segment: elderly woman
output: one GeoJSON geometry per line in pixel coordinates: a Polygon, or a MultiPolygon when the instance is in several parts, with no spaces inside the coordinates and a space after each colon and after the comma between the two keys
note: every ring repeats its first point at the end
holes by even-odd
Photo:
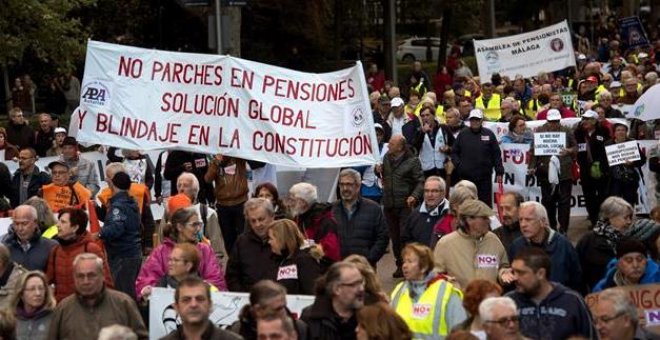
{"type": "Polygon", "coordinates": [[[155,286],[158,287],[164,287],[176,289],[180,281],[186,277],[192,275],[197,276],[200,262],[200,254],[198,249],[192,243],[178,243],[172,250],[168,259],[168,265],[167,274],[161,278],[155,286]]]}
{"type": "Polygon", "coordinates": [[[412,334],[406,323],[390,306],[383,302],[378,303],[365,306],[358,311],[357,316],[358,325],[355,331],[357,340],[384,340],[389,339],[404,340],[408,340],[412,339],[412,334]]]}
{"type": "Polygon", "coordinates": [[[660,282],[660,269],[657,263],[648,256],[646,247],[642,242],[632,239],[624,239],[617,244],[616,251],[616,259],[614,259],[607,265],[607,272],[601,280],[594,286],[593,290],[594,294],[605,289],[620,286],[627,286],[643,284],[650,284],[660,282]]]}
{"type": "Polygon", "coordinates": [[[455,330],[466,330],[470,332],[481,340],[486,340],[487,338],[479,313],[479,306],[484,299],[491,297],[497,297],[502,295],[502,288],[494,282],[482,279],[475,279],[468,284],[464,291],[463,305],[469,316],[464,322],[455,327],[455,330]]]}
{"type": "Polygon", "coordinates": [[[510,143],[525,144],[531,145],[534,139],[534,136],[530,129],[527,127],[525,119],[519,115],[514,115],[509,122],[508,129],[508,133],[501,138],[501,143],[504,144],[510,143]]]}
{"type": "Polygon", "coordinates": [[[39,271],[31,271],[24,274],[17,283],[15,295],[13,295],[11,305],[14,307],[17,321],[16,326],[16,340],[44,340],[48,339],[48,330],[56,303],[55,299],[44,274],[39,271]]]}
{"type": "Polygon", "coordinates": [[[155,286],[159,281],[167,272],[169,259],[173,249],[177,243],[190,243],[196,246],[200,250],[201,256],[199,271],[200,277],[216,287],[223,292],[227,290],[222,267],[218,261],[212,248],[208,245],[204,243],[198,242],[198,235],[202,226],[202,222],[194,209],[190,208],[176,210],[172,215],[163,232],[164,236],[163,243],[154,249],[143,265],[135,283],[138,300],[151,293],[151,287],[155,286]]]}
{"type": "Polygon", "coordinates": [[[57,220],[50,207],[46,201],[42,198],[34,196],[24,202],[23,204],[33,206],[37,211],[38,221],[39,225],[39,229],[43,237],[48,238],[52,238],[56,236],[58,232],[57,224],[57,220]]]}
{"type": "MultiPolygon", "coordinates": [[[[609,195],[621,197],[634,206],[638,203],[638,191],[641,168],[646,163],[646,158],[638,144],[637,148],[641,157],[638,161],[627,161],[621,164],[610,166],[606,159],[606,167],[609,173],[609,195]]],[[[614,137],[605,143],[605,147],[632,141],[634,141],[627,137],[628,133],[628,126],[621,123],[616,123],[613,125],[614,137]]]]}
{"type": "Polygon", "coordinates": [[[4,128],[0,128],[0,153],[4,153],[4,157],[3,160],[12,160],[18,156],[19,152],[18,148],[14,145],[9,143],[7,137],[7,133],[4,128]]]}
{"type": "Polygon", "coordinates": [[[438,238],[444,235],[446,235],[457,229],[458,223],[458,210],[461,204],[466,201],[477,199],[477,194],[472,190],[466,187],[453,187],[449,196],[449,213],[444,216],[438,221],[434,227],[434,233],[438,238]]]}
{"type": "Polygon", "coordinates": [[[319,258],[323,255],[316,251],[317,247],[307,247],[303,234],[292,220],[284,219],[274,221],[269,227],[268,232],[269,243],[272,251],[279,263],[277,270],[272,273],[272,279],[283,286],[287,289],[287,294],[292,294],[313,295],[315,281],[321,274],[321,269],[318,261],[315,257],[319,258]]]}
{"type": "Polygon", "coordinates": [[[447,280],[445,276],[434,271],[434,263],[432,250],[427,246],[416,243],[410,243],[403,248],[401,256],[403,260],[402,269],[405,280],[401,282],[396,286],[391,295],[391,304],[394,309],[404,320],[412,332],[426,338],[441,339],[447,336],[452,328],[465,320],[467,316],[465,311],[461,304],[462,292],[447,280]],[[438,305],[439,296],[443,297],[438,305]]]}
{"type": "Polygon", "coordinates": [[[634,212],[633,207],[623,199],[615,196],[611,196],[602,203],[600,209],[600,215],[595,227],[581,238],[577,244],[576,249],[581,262],[581,267],[583,270],[583,280],[589,287],[593,287],[605,274],[607,265],[615,256],[615,251],[617,244],[631,226],[634,212]]]}
{"type": "Polygon", "coordinates": [[[48,283],[54,285],[54,295],[57,301],[61,301],[68,296],[75,292],[73,274],[73,261],[76,256],[82,253],[93,253],[104,259],[104,279],[107,287],[113,287],[113,281],[104,250],[98,244],[94,242],[91,235],[87,230],[87,225],[88,219],[86,214],[83,210],[75,208],[65,208],[59,211],[59,219],[57,225],[57,234],[54,238],[58,243],[50,252],[47,265],[47,272],[48,283]]]}

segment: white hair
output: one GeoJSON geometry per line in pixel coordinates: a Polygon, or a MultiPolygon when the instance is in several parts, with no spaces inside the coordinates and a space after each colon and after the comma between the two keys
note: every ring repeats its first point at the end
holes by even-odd
{"type": "Polygon", "coordinates": [[[317,187],[309,183],[301,182],[303,183],[298,183],[292,186],[289,191],[289,194],[296,197],[301,199],[310,205],[318,201],[317,187]]]}
{"type": "Polygon", "coordinates": [[[544,225],[549,225],[549,220],[546,208],[540,203],[535,201],[525,201],[527,202],[523,202],[520,206],[520,210],[521,209],[531,208],[535,217],[543,222],[544,225]]]}
{"type": "Polygon", "coordinates": [[[485,299],[480,303],[479,308],[479,315],[482,321],[483,322],[492,321],[493,315],[493,311],[497,308],[508,308],[516,312],[517,308],[515,301],[509,297],[490,297],[485,299]]]}
{"type": "Polygon", "coordinates": [[[194,192],[194,196],[195,198],[198,194],[200,190],[200,186],[199,181],[195,175],[191,173],[187,172],[183,172],[177,179],[177,190],[178,188],[178,183],[184,179],[190,179],[192,182],[192,188],[194,192]]]}
{"type": "Polygon", "coordinates": [[[138,338],[136,334],[129,328],[125,326],[117,324],[107,326],[101,329],[99,333],[98,340],[137,340],[138,338]]]}

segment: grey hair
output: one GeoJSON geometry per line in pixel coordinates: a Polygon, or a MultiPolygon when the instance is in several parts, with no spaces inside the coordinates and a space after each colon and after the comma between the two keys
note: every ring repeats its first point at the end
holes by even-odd
{"type": "Polygon", "coordinates": [[[310,205],[318,201],[317,187],[309,183],[301,182],[303,183],[298,183],[292,186],[289,191],[289,194],[301,199],[310,205]]]}
{"type": "Polygon", "coordinates": [[[37,210],[37,219],[41,227],[47,228],[56,224],[57,224],[57,220],[50,207],[44,199],[37,196],[33,196],[27,200],[22,204],[29,205],[33,207],[37,210]]]}
{"type": "Polygon", "coordinates": [[[106,179],[110,180],[116,173],[121,172],[126,172],[126,169],[123,163],[117,162],[113,162],[106,165],[105,170],[105,171],[109,178],[106,179]]]}
{"type": "Polygon", "coordinates": [[[629,214],[634,214],[634,209],[628,202],[621,198],[616,196],[611,196],[604,200],[600,207],[599,216],[601,220],[607,221],[612,218],[618,216],[629,214]]]}
{"type": "Polygon", "coordinates": [[[358,184],[361,183],[362,179],[360,174],[359,172],[355,170],[350,168],[346,168],[339,173],[339,178],[347,177],[349,176],[353,178],[358,184]]]}
{"type": "Polygon", "coordinates": [[[200,190],[200,186],[199,181],[195,175],[189,172],[183,172],[177,179],[177,186],[178,188],[179,181],[182,179],[191,179],[192,183],[192,188],[194,192],[194,196],[192,197],[197,197],[197,194],[198,196],[200,190]]]}
{"type": "Polygon", "coordinates": [[[502,297],[490,297],[483,300],[480,304],[478,309],[480,318],[481,318],[482,322],[488,321],[492,321],[493,313],[494,310],[499,307],[507,307],[513,310],[513,311],[517,311],[517,307],[515,301],[509,297],[506,296],[502,297]]]}
{"type": "Polygon", "coordinates": [[[628,293],[626,293],[623,289],[619,288],[610,288],[602,291],[599,295],[598,299],[599,303],[604,300],[610,301],[613,305],[616,315],[622,314],[626,314],[631,320],[636,329],[639,321],[637,308],[631,299],[628,293]]]}
{"type": "Polygon", "coordinates": [[[274,216],[274,208],[271,201],[267,199],[255,197],[248,199],[244,205],[244,215],[247,217],[248,212],[261,207],[270,215],[268,216],[274,216]]]}
{"type": "Polygon", "coordinates": [[[443,191],[447,190],[446,189],[446,185],[445,180],[438,176],[430,176],[426,179],[425,183],[432,181],[435,181],[440,183],[440,189],[443,191]]]}
{"type": "Polygon", "coordinates": [[[612,94],[608,90],[604,90],[600,92],[598,96],[598,100],[602,100],[604,98],[612,98],[612,94]]]}
{"type": "Polygon", "coordinates": [[[539,202],[533,201],[525,201],[527,202],[523,202],[520,206],[520,209],[532,208],[535,217],[543,222],[544,225],[547,226],[549,225],[549,220],[546,208],[539,202]]]}
{"type": "Polygon", "coordinates": [[[456,215],[458,211],[461,204],[467,200],[472,199],[477,199],[477,194],[467,187],[463,186],[459,187],[455,186],[451,191],[449,198],[449,206],[452,212],[456,215]]]}
{"type": "Polygon", "coordinates": [[[84,260],[91,260],[95,261],[96,266],[97,270],[99,273],[103,273],[103,259],[97,255],[93,253],[80,253],[73,259],[74,272],[80,262],[84,260]]]}
{"type": "Polygon", "coordinates": [[[37,209],[34,206],[23,204],[21,205],[20,205],[14,209],[14,215],[18,209],[22,210],[25,209],[29,212],[29,214],[33,221],[39,222],[38,221],[38,213],[37,209]]]}
{"type": "Polygon", "coordinates": [[[466,180],[461,180],[455,184],[454,189],[463,187],[468,189],[473,193],[475,197],[478,196],[478,191],[476,186],[473,182],[466,180]]]}
{"type": "Polygon", "coordinates": [[[133,330],[125,326],[117,324],[107,326],[101,329],[99,333],[98,340],[136,340],[138,339],[137,335],[133,331],[133,330]]]}

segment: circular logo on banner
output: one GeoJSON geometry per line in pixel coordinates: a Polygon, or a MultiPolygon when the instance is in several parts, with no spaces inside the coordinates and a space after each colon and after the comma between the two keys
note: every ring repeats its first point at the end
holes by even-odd
{"type": "Polygon", "coordinates": [[[88,83],[83,86],[81,99],[84,103],[92,105],[103,106],[109,101],[110,97],[110,92],[107,86],[105,86],[102,82],[98,81],[93,81],[88,83]]]}
{"type": "Polygon", "coordinates": [[[551,49],[555,52],[559,52],[563,50],[564,48],[564,43],[562,39],[560,38],[555,38],[550,41],[550,45],[551,49]]]}
{"type": "Polygon", "coordinates": [[[491,51],[487,53],[485,57],[487,63],[489,64],[493,64],[498,63],[499,59],[499,57],[498,53],[494,51],[491,51]]]}
{"type": "Polygon", "coordinates": [[[358,107],[353,110],[352,114],[352,124],[356,127],[360,127],[364,122],[365,118],[361,108],[358,107]]]}

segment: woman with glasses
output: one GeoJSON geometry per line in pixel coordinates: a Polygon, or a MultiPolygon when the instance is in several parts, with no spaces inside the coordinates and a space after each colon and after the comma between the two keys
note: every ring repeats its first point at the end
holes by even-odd
{"type": "Polygon", "coordinates": [[[269,243],[274,256],[278,259],[279,263],[277,270],[272,273],[271,279],[284,286],[289,294],[313,295],[315,281],[321,274],[321,269],[318,260],[323,256],[319,246],[306,244],[305,238],[294,221],[286,219],[274,221],[269,227],[268,232],[269,243]]]}
{"type": "Polygon", "coordinates": [[[526,121],[522,116],[518,115],[514,115],[511,119],[509,123],[508,129],[508,133],[501,138],[501,144],[511,143],[526,144],[531,145],[534,139],[534,136],[531,130],[527,128],[526,121]]]}
{"type": "Polygon", "coordinates": [[[57,226],[57,235],[53,238],[59,243],[51,251],[49,255],[46,272],[49,284],[54,285],[54,295],[57,301],[61,301],[68,296],[75,292],[74,280],[72,275],[73,269],[73,261],[76,256],[82,253],[93,253],[104,259],[104,276],[106,286],[113,287],[113,281],[108,264],[107,258],[102,248],[92,240],[91,234],[86,230],[88,221],[86,213],[81,209],[69,207],[61,209],[58,216],[57,226]]]}
{"type": "Polygon", "coordinates": [[[189,275],[198,276],[198,272],[200,261],[200,254],[198,249],[192,243],[178,243],[172,250],[167,261],[167,274],[160,279],[156,285],[156,287],[163,287],[175,289],[177,288],[180,281],[189,275]]]}
{"type": "Polygon", "coordinates": [[[202,223],[194,208],[183,208],[175,211],[163,231],[164,238],[162,244],[155,248],[144,263],[136,280],[136,292],[138,296],[138,300],[145,299],[151,294],[151,290],[168,271],[168,263],[173,250],[177,244],[184,243],[189,243],[196,246],[200,253],[199,272],[199,276],[210,284],[215,286],[221,291],[227,291],[223,269],[217,259],[214,251],[209,245],[199,242],[202,223]]]}
{"type": "Polygon", "coordinates": [[[24,274],[17,283],[17,289],[15,293],[12,297],[12,304],[16,317],[16,340],[46,340],[50,323],[52,318],[52,312],[55,307],[56,303],[54,296],[47,283],[47,279],[43,273],[39,271],[31,271],[24,274]]]}
{"type": "Polygon", "coordinates": [[[403,260],[402,269],[405,280],[397,285],[391,295],[391,305],[394,309],[404,320],[412,332],[415,338],[423,338],[444,339],[452,328],[465,320],[467,316],[462,304],[462,292],[446,279],[447,277],[434,271],[433,251],[428,247],[418,243],[410,243],[403,248],[401,256],[403,260]]]}

